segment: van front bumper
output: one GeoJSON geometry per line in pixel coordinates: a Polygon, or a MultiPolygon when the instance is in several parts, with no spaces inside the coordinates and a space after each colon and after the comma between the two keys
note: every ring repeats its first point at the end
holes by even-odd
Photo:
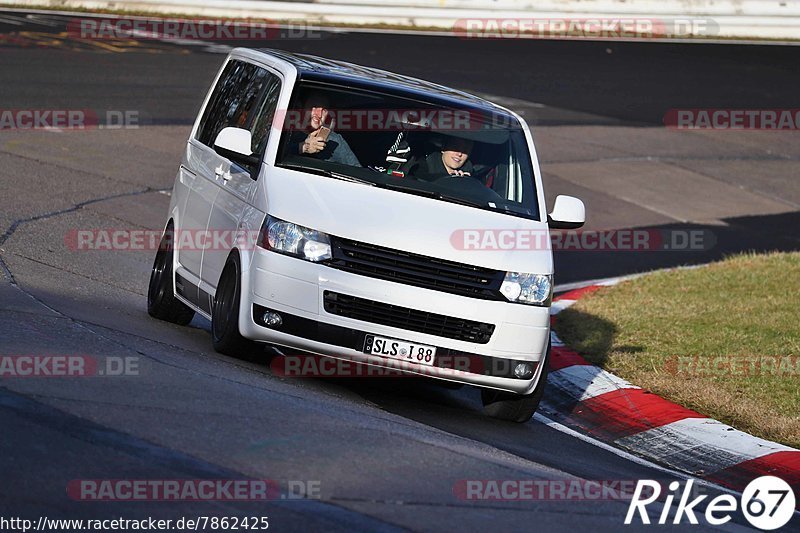
{"type": "Polygon", "coordinates": [[[537,385],[549,340],[549,308],[477,299],[409,286],[346,272],[257,248],[244,275],[240,311],[240,330],[245,337],[327,357],[401,371],[411,375],[419,375],[522,394],[531,393],[537,385]],[[494,328],[489,338],[475,342],[377,323],[369,319],[358,320],[326,311],[326,293],[343,295],[398,308],[466,320],[472,323],[491,324],[494,328]],[[369,354],[364,351],[366,339],[369,334],[429,346],[436,347],[436,357],[432,366],[369,354]],[[520,378],[514,375],[515,365],[523,362],[531,364],[532,374],[520,378]],[[277,326],[264,323],[263,316],[267,310],[281,315],[281,324],[277,326]]]}

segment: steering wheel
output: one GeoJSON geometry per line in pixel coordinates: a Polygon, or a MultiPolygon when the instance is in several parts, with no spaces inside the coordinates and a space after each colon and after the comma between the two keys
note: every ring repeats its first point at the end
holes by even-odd
{"type": "Polygon", "coordinates": [[[504,202],[503,198],[494,190],[485,186],[483,182],[473,176],[468,176],[458,177],[449,175],[445,175],[436,179],[433,183],[443,189],[451,189],[447,192],[452,192],[465,199],[472,199],[487,203],[492,202],[504,202]]]}

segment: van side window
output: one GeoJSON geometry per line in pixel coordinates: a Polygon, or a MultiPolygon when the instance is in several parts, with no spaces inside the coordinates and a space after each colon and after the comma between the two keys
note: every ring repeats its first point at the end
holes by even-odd
{"type": "Polygon", "coordinates": [[[279,78],[271,73],[267,73],[266,87],[257,113],[251,130],[252,134],[252,144],[251,146],[253,153],[261,155],[265,150],[271,128],[274,120],[281,88],[281,83],[279,78]]]}
{"type": "Polygon", "coordinates": [[[214,90],[202,117],[197,134],[197,140],[211,148],[219,132],[226,127],[235,127],[247,129],[253,133],[253,152],[260,155],[265,147],[276,107],[281,84],[277,76],[258,66],[233,59],[226,66],[214,90]]]}

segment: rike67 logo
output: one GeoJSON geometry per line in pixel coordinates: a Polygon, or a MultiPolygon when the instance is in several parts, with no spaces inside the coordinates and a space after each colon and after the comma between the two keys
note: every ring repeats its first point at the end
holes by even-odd
{"type": "Polygon", "coordinates": [[[657,519],[655,523],[660,525],[689,523],[695,525],[699,524],[698,515],[704,518],[707,524],[714,526],[720,526],[730,521],[739,508],[746,519],[752,526],[765,531],[775,530],[784,526],[793,518],[796,502],[795,495],[790,485],[780,478],[772,476],[762,476],[750,482],[742,493],[740,501],[730,494],[720,495],[707,502],[703,514],[697,508],[708,496],[704,494],[691,500],[693,480],[687,481],[681,494],[677,495],[681,485],[677,480],[669,484],[669,491],[661,503],[661,486],[657,481],[647,480],[639,480],[630,503],[624,523],[628,525],[636,522],[636,515],[642,524],[651,524],[651,518],[646,507],[659,501],[660,512],[655,508],[657,519]],[[673,514],[673,503],[677,498],[678,502],[673,514]]]}

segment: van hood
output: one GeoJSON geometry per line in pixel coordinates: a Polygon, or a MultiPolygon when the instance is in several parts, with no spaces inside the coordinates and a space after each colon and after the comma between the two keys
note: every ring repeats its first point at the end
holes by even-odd
{"type": "Polygon", "coordinates": [[[263,176],[266,183],[259,190],[263,197],[256,199],[257,205],[274,217],[336,236],[366,243],[496,270],[545,274],[554,272],[548,227],[545,223],[363,184],[271,166],[263,176]]]}

